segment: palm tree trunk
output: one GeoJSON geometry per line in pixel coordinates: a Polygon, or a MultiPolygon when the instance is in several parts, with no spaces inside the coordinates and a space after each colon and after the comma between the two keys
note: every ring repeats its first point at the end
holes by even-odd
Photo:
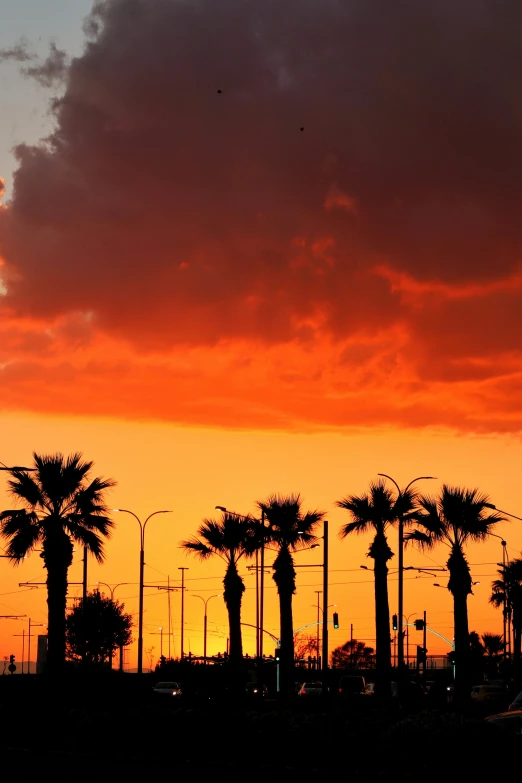
{"type": "Polygon", "coordinates": [[[238,668],[241,666],[243,657],[242,644],[241,619],[241,611],[242,597],[245,587],[242,579],[239,575],[235,563],[229,563],[223,582],[224,588],[224,599],[227,607],[229,623],[229,637],[230,641],[229,654],[230,663],[233,668],[238,668]]]}
{"type": "Polygon", "coordinates": [[[375,608],[376,642],[376,692],[386,700],[391,693],[391,643],[389,605],[387,581],[388,570],[387,562],[393,555],[388,543],[383,529],[378,529],[369,551],[369,555],[374,561],[374,586],[375,608]]]}
{"type": "Polygon", "coordinates": [[[467,597],[472,591],[471,577],[467,561],[460,547],[455,545],[447,562],[450,575],[448,583],[448,588],[453,595],[454,611],[455,675],[455,698],[457,703],[465,703],[468,699],[470,691],[469,674],[469,635],[467,601],[467,597]]]}
{"type": "Polygon", "coordinates": [[[63,670],[65,660],[66,638],[66,611],[67,579],[68,567],[62,561],[52,565],[48,563],[47,585],[48,629],[47,669],[50,675],[61,674],[63,670]]]}
{"type": "Polygon", "coordinates": [[[280,694],[284,697],[291,697],[294,692],[294,647],[292,602],[295,589],[295,571],[292,557],[288,549],[283,547],[279,552],[274,562],[274,572],[273,577],[278,589],[280,612],[280,652],[279,675],[280,694]]]}
{"type": "Polygon", "coordinates": [[[386,696],[390,692],[391,668],[391,646],[389,606],[387,583],[388,568],[385,560],[375,559],[374,574],[375,609],[376,637],[376,680],[377,690],[380,694],[386,696]]]}
{"type": "Polygon", "coordinates": [[[43,557],[47,573],[48,635],[47,668],[50,675],[60,675],[63,671],[65,662],[66,644],[66,603],[68,584],[68,568],[72,561],[72,554],[73,548],[71,540],[62,530],[56,534],[50,535],[43,542],[43,557]]]}

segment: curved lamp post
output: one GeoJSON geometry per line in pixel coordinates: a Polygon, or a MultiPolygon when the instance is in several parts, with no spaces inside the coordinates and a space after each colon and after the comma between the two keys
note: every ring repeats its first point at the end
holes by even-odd
{"type": "Polygon", "coordinates": [[[136,519],[140,527],[140,561],[139,584],[139,618],[138,641],[138,663],[137,667],[139,676],[143,671],[143,604],[144,582],[144,549],[145,531],[147,523],[152,517],[158,514],[173,513],[169,510],[161,510],[153,512],[147,517],[143,523],[135,513],[126,509],[118,509],[114,508],[112,512],[123,513],[128,513],[136,519]]]}
{"type": "Polygon", "coordinates": [[[220,597],[221,594],[217,594],[209,596],[206,600],[203,596],[194,594],[193,597],[196,597],[202,600],[204,604],[204,665],[207,666],[207,605],[210,600],[215,597],[220,597]]]}

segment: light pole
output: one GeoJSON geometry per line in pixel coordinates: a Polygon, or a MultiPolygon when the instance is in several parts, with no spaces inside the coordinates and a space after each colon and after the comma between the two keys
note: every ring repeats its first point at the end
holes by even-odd
{"type": "Polygon", "coordinates": [[[404,635],[403,628],[404,596],[404,534],[404,514],[400,503],[411,486],[416,482],[420,480],[433,480],[437,477],[429,476],[419,476],[410,481],[403,491],[401,490],[397,482],[390,476],[386,474],[380,473],[378,475],[391,481],[395,486],[398,493],[396,505],[399,503],[398,524],[398,619],[397,642],[397,657],[398,671],[401,672],[404,667],[404,635]]]}
{"type": "MultiPolygon", "coordinates": [[[[506,660],[507,652],[511,653],[511,609],[508,592],[509,588],[505,575],[503,576],[506,581],[504,588],[504,661],[506,660]]],[[[520,517],[504,510],[500,509],[495,505],[490,503],[484,503],[486,507],[499,512],[517,520],[522,521],[522,517],[520,517]]],[[[507,553],[507,545],[506,541],[502,540],[503,552],[503,567],[504,573],[509,563],[509,559],[507,553]]],[[[501,537],[491,533],[488,535],[494,535],[499,538],[501,537]]]]}
{"type": "Polygon", "coordinates": [[[114,512],[123,513],[127,513],[134,517],[138,522],[140,529],[140,557],[139,580],[139,616],[138,639],[138,663],[137,667],[139,676],[143,673],[143,608],[144,586],[144,567],[145,563],[144,556],[144,551],[145,533],[147,522],[154,516],[158,514],[173,513],[169,510],[159,510],[152,513],[147,517],[143,523],[135,513],[126,509],[113,509],[114,512]]]}
{"type": "Polygon", "coordinates": [[[329,524],[327,520],[323,521],[323,539],[324,543],[323,560],[323,623],[322,646],[322,659],[323,681],[323,696],[328,693],[327,681],[328,665],[328,575],[328,528],[329,524]]]}
{"type": "MultiPolygon", "coordinates": [[[[323,592],[318,590],[313,592],[315,592],[317,596],[317,631],[316,635],[317,665],[319,669],[319,661],[320,639],[320,597],[323,592]]],[[[324,623],[324,617],[323,620],[324,623]]]]}
{"type": "MultiPolygon", "coordinates": [[[[320,648],[319,639],[319,627],[323,624],[323,632],[324,634],[324,609],[319,604],[319,595],[323,591],[313,591],[318,594],[317,605],[311,605],[317,608],[317,658],[319,663],[319,652],[320,648]],[[323,622],[320,621],[319,610],[323,618],[323,622]]],[[[331,604],[326,608],[336,607],[338,604],[331,604]]]]}
{"type": "Polygon", "coordinates": [[[406,620],[406,666],[409,672],[409,622],[410,618],[418,614],[419,613],[415,612],[407,616],[404,616],[406,620]]]}
{"type": "MultiPolygon", "coordinates": [[[[119,583],[112,587],[107,583],[101,581],[97,581],[96,584],[97,586],[102,585],[106,586],[109,589],[110,593],[111,602],[114,601],[114,594],[116,589],[120,586],[124,585],[133,584],[131,583],[119,583]]],[[[119,648],[120,653],[119,658],[119,671],[123,673],[123,645],[120,645],[119,648]]],[[[111,650],[110,667],[112,670],[112,652],[111,650]]],[[[99,586],[98,591],[99,593],[99,586]]]]}
{"type": "MultiPolygon", "coordinates": [[[[328,520],[323,520],[323,536],[321,537],[323,541],[323,563],[318,565],[323,568],[323,624],[322,647],[322,675],[323,695],[327,694],[328,690],[327,682],[328,670],[328,616],[327,609],[329,608],[328,601],[328,557],[329,535],[329,524],[328,520]]],[[[313,544],[310,549],[316,548],[319,545],[313,544]]],[[[301,567],[313,567],[314,564],[310,564],[301,567]]],[[[297,533],[303,533],[300,529],[297,533]]]]}
{"type": "Polygon", "coordinates": [[[190,569],[187,567],[178,567],[178,570],[182,570],[181,587],[181,647],[180,660],[184,660],[184,606],[185,586],[184,582],[185,576],[185,571],[190,569]]]}
{"type": "Polygon", "coordinates": [[[37,468],[30,468],[22,466],[14,466],[10,467],[5,465],[4,463],[0,463],[0,471],[14,471],[35,472],[37,468]]]}
{"type": "MultiPolygon", "coordinates": [[[[503,610],[503,657],[505,662],[507,654],[511,652],[511,621],[510,616],[508,621],[508,616],[510,613],[508,587],[508,581],[506,577],[506,570],[509,563],[509,557],[507,551],[507,543],[502,536],[490,532],[488,535],[499,538],[502,546],[502,563],[496,563],[502,567],[504,581],[503,610]]],[[[490,504],[485,504],[489,507],[496,508],[490,504]]]]}
{"type": "Polygon", "coordinates": [[[210,600],[215,597],[219,597],[221,595],[219,594],[212,595],[206,599],[199,595],[192,595],[200,599],[204,602],[204,665],[207,666],[207,605],[210,600]]]}

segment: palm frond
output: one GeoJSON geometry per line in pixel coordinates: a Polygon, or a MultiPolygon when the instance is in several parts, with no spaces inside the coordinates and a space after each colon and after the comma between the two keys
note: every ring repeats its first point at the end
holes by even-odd
{"type": "Polygon", "coordinates": [[[87,548],[95,558],[99,564],[103,564],[105,557],[105,552],[102,538],[94,530],[80,526],[75,526],[72,531],[68,525],[66,526],[69,530],[71,537],[77,543],[87,548]]]}
{"type": "Polygon", "coordinates": [[[195,538],[190,539],[180,542],[180,547],[187,550],[191,551],[201,559],[205,560],[212,556],[212,555],[216,553],[215,550],[206,544],[194,537],[195,538]]]}
{"type": "Polygon", "coordinates": [[[415,542],[419,545],[420,549],[432,549],[437,542],[437,538],[422,531],[418,530],[414,530],[406,533],[404,537],[405,543],[415,542]]]}
{"type": "Polygon", "coordinates": [[[24,471],[11,471],[12,478],[8,482],[9,493],[15,497],[24,500],[30,508],[34,508],[38,506],[43,507],[45,503],[45,498],[41,491],[38,481],[30,474],[24,471]]]}
{"type": "Polygon", "coordinates": [[[22,561],[25,557],[36,545],[42,538],[43,532],[37,515],[33,513],[29,513],[24,510],[15,510],[13,511],[5,511],[0,514],[0,534],[9,541],[8,542],[6,553],[14,562],[18,563],[22,561]]]}
{"type": "Polygon", "coordinates": [[[302,513],[300,494],[291,494],[287,496],[273,494],[265,501],[257,504],[268,521],[268,529],[264,530],[265,539],[279,548],[285,547],[290,551],[296,551],[307,548],[318,540],[314,532],[315,527],[324,519],[325,512],[317,510],[302,513]]]}

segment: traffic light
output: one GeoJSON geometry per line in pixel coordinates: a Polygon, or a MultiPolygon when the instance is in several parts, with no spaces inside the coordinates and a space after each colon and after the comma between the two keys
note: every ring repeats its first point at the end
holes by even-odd
{"type": "Polygon", "coordinates": [[[398,627],[398,618],[397,614],[394,614],[392,617],[392,626],[394,631],[396,631],[398,627]]]}
{"type": "Polygon", "coordinates": [[[336,629],[340,628],[339,627],[339,620],[338,613],[336,612],[334,613],[333,614],[333,627],[336,629]]]}
{"type": "Polygon", "coordinates": [[[424,630],[424,620],[422,619],[417,619],[414,621],[415,629],[418,630],[424,630]]]}
{"type": "Polygon", "coordinates": [[[15,662],[15,656],[16,655],[12,654],[10,656],[10,664],[14,664],[15,662]]]}
{"type": "Polygon", "coordinates": [[[275,650],[274,658],[277,664],[278,663],[280,662],[280,647],[277,647],[275,650]]]}
{"type": "Polygon", "coordinates": [[[418,664],[425,663],[426,661],[427,649],[421,646],[417,646],[417,660],[418,664]]]}
{"type": "Polygon", "coordinates": [[[448,658],[451,664],[451,665],[455,665],[456,659],[456,655],[454,650],[449,653],[448,654],[448,658]]]}

